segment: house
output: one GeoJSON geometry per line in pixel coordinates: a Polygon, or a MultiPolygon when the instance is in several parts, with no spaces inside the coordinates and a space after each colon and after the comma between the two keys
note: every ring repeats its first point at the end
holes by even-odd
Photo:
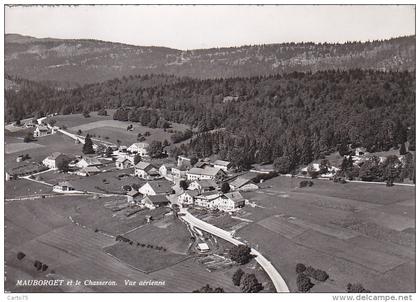
{"type": "Polygon", "coordinates": [[[187,167],[183,166],[176,166],[178,167],[173,167],[171,170],[173,176],[177,178],[186,178],[187,173],[188,169],[187,167]]]}
{"type": "Polygon", "coordinates": [[[122,145],[118,147],[118,151],[121,153],[127,153],[128,149],[127,146],[123,145],[122,145]]]}
{"type": "Polygon", "coordinates": [[[143,195],[139,193],[139,192],[135,190],[131,190],[126,194],[127,196],[127,202],[132,203],[136,203],[141,202],[142,198],[143,200],[143,195]]]}
{"type": "Polygon", "coordinates": [[[127,150],[132,153],[135,153],[140,155],[141,156],[146,156],[148,155],[148,151],[149,144],[144,142],[139,142],[132,144],[127,150]]]}
{"type": "Polygon", "coordinates": [[[258,189],[258,186],[254,183],[253,182],[251,178],[249,178],[238,176],[240,177],[238,177],[229,183],[230,189],[233,190],[246,191],[250,191],[258,189]]]}
{"type": "Polygon", "coordinates": [[[16,162],[22,162],[24,160],[24,156],[23,155],[19,155],[18,157],[17,155],[16,162]]]}
{"type": "Polygon", "coordinates": [[[200,193],[205,192],[212,191],[218,189],[218,185],[214,181],[209,179],[204,179],[206,180],[196,180],[189,184],[191,185],[188,186],[188,190],[196,190],[200,192],[200,193]]]}
{"type": "Polygon", "coordinates": [[[153,209],[166,206],[169,204],[169,201],[165,195],[159,194],[161,195],[148,195],[143,198],[142,203],[147,207],[150,209],[153,209]]]}
{"type": "Polygon", "coordinates": [[[76,172],[77,175],[84,176],[88,176],[95,175],[101,172],[102,171],[95,166],[89,166],[87,167],[81,168],[80,170],[76,172]]]}
{"type": "Polygon", "coordinates": [[[45,126],[41,125],[38,125],[34,131],[34,137],[40,137],[45,136],[51,134],[51,132],[49,128],[45,126]]]}
{"type": "Polygon", "coordinates": [[[217,160],[213,163],[213,167],[216,168],[220,169],[226,172],[232,167],[232,166],[231,162],[226,161],[222,160],[217,160]]]}
{"type": "Polygon", "coordinates": [[[187,179],[192,181],[195,180],[199,180],[210,179],[216,181],[224,180],[222,179],[226,177],[226,173],[222,170],[217,168],[211,167],[206,167],[202,169],[200,168],[196,168],[194,167],[189,170],[186,174],[187,174],[187,179]]]}
{"type": "Polygon", "coordinates": [[[203,253],[208,252],[210,250],[208,244],[206,243],[198,243],[197,247],[200,252],[203,253]]]}
{"type": "Polygon", "coordinates": [[[102,165],[102,164],[97,158],[89,157],[85,157],[78,161],[75,166],[79,168],[93,167],[97,167],[102,165]]]}
{"type": "Polygon", "coordinates": [[[64,182],[59,182],[59,183],[53,186],[53,191],[56,192],[62,193],[63,192],[70,192],[75,191],[75,188],[67,181],[62,181],[64,182]]]}
{"type": "Polygon", "coordinates": [[[27,128],[32,128],[38,126],[32,121],[28,121],[23,125],[27,128]]]}
{"type": "Polygon", "coordinates": [[[175,166],[174,164],[170,163],[165,163],[167,164],[162,164],[159,169],[159,174],[164,177],[166,176],[170,176],[172,172],[172,168],[176,167],[175,166]]]}
{"type": "Polygon", "coordinates": [[[195,190],[190,190],[192,191],[186,191],[179,195],[178,198],[178,202],[183,205],[193,205],[195,200],[195,197],[199,195],[199,191],[195,190]]]}
{"type": "Polygon", "coordinates": [[[179,167],[183,166],[187,168],[191,168],[192,166],[191,159],[187,157],[183,156],[178,156],[177,161],[177,166],[179,167]]]}
{"type": "Polygon", "coordinates": [[[51,169],[57,169],[57,165],[59,162],[66,161],[70,161],[70,158],[66,155],[59,152],[53,152],[52,154],[45,158],[42,162],[45,166],[51,169]]]}
{"type": "Polygon", "coordinates": [[[214,208],[214,201],[220,197],[218,196],[222,195],[218,192],[212,191],[208,192],[206,192],[199,195],[195,196],[195,200],[194,204],[199,207],[208,208],[214,208]]]}
{"type": "Polygon", "coordinates": [[[116,167],[119,169],[125,169],[131,167],[132,164],[130,160],[124,157],[119,157],[116,161],[116,167]]]}
{"type": "Polygon", "coordinates": [[[134,175],[146,180],[150,180],[155,179],[160,177],[160,175],[158,171],[155,166],[150,163],[144,162],[145,161],[141,161],[136,164],[134,168],[135,168],[134,175]]]}
{"type": "Polygon", "coordinates": [[[245,203],[245,200],[241,193],[237,192],[230,192],[221,195],[216,199],[213,202],[213,207],[214,207],[222,211],[232,211],[236,209],[244,207],[245,203]]]}
{"type": "Polygon", "coordinates": [[[144,195],[153,195],[170,194],[173,192],[172,185],[169,181],[163,180],[157,180],[153,181],[149,181],[141,187],[140,186],[139,192],[144,195]]]}

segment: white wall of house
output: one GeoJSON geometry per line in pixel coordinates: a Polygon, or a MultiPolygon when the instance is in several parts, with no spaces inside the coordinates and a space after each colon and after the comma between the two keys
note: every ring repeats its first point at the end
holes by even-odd
{"type": "Polygon", "coordinates": [[[178,196],[178,202],[182,203],[183,204],[190,205],[194,204],[194,198],[192,196],[185,192],[178,196]]]}
{"type": "Polygon", "coordinates": [[[46,158],[47,159],[45,159],[41,162],[47,167],[51,169],[56,169],[56,162],[55,160],[46,158]]]}
{"type": "Polygon", "coordinates": [[[143,185],[139,190],[140,193],[144,195],[156,195],[156,193],[150,185],[150,184],[147,183],[143,185]]]}

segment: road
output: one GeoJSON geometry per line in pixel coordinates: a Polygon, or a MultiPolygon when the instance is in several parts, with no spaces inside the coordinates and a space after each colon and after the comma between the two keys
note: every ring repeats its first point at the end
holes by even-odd
{"type": "MultiPolygon", "coordinates": [[[[188,212],[185,208],[181,208],[180,212],[186,215],[180,216],[184,221],[188,223],[193,227],[200,229],[209,233],[213,235],[221,238],[235,245],[245,244],[240,241],[232,237],[232,236],[229,232],[203,221],[195,217],[188,212]]],[[[283,278],[272,264],[260,253],[256,249],[251,249],[251,254],[254,255],[256,260],[265,271],[267,273],[275,287],[277,292],[284,292],[288,293],[289,291],[288,287],[286,283],[283,278]]]]}

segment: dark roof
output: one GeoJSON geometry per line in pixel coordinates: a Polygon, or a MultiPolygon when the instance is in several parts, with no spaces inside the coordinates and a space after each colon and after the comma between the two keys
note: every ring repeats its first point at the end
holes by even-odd
{"type": "Polygon", "coordinates": [[[214,187],[212,188],[216,188],[219,186],[212,180],[197,180],[196,182],[203,188],[209,188],[214,187]]]}
{"type": "Polygon", "coordinates": [[[191,174],[201,175],[216,176],[219,171],[222,171],[224,174],[223,170],[217,168],[209,167],[206,166],[204,169],[199,168],[195,168],[195,167],[190,169],[188,173],[191,174]]]}
{"type": "Polygon", "coordinates": [[[160,181],[149,181],[148,183],[157,194],[162,193],[168,193],[172,191],[172,183],[171,183],[168,181],[162,180],[158,180],[160,181]]]}

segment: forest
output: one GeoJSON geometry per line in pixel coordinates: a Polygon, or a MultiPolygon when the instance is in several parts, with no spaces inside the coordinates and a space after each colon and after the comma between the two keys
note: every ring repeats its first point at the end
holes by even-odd
{"type": "Polygon", "coordinates": [[[287,158],[291,168],[310,162],[349,145],[365,147],[368,152],[385,151],[395,148],[408,141],[409,150],[415,150],[415,73],[407,71],[399,72],[388,72],[355,69],[342,71],[297,72],[268,76],[220,79],[196,79],[163,75],[148,75],[130,76],[72,89],[58,89],[14,77],[8,76],[7,80],[15,84],[5,91],[6,107],[6,122],[55,112],[67,114],[104,109],[120,109],[114,118],[141,122],[146,125],[152,120],[156,127],[168,127],[167,122],[183,123],[191,126],[196,135],[180,146],[169,148],[174,153],[185,153],[203,157],[215,154],[240,166],[246,167],[253,163],[268,163],[282,157],[287,158]]]}

